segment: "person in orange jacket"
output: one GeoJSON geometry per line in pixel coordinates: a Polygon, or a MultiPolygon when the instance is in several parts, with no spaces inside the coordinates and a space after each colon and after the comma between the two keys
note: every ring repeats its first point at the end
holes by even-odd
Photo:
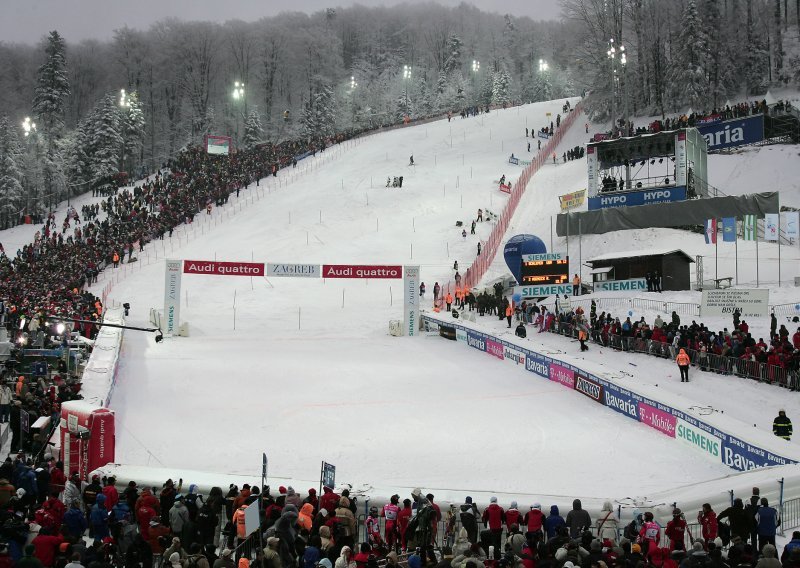
{"type": "Polygon", "coordinates": [[[513,304],[509,303],[506,308],[505,313],[506,318],[508,323],[508,328],[512,327],[511,326],[511,322],[514,311],[513,304]]]}
{"type": "Polygon", "coordinates": [[[676,358],[676,362],[679,368],[681,377],[681,382],[689,382],[688,373],[690,363],[690,359],[688,355],[684,349],[680,349],[679,353],[676,358]]]}
{"type": "Polygon", "coordinates": [[[236,529],[237,536],[240,542],[246,539],[247,535],[245,523],[245,511],[247,507],[246,505],[242,505],[235,511],[232,518],[232,522],[236,529]]]}
{"type": "Polygon", "coordinates": [[[448,312],[449,310],[450,312],[453,300],[453,296],[449,291],[445,297],[446,308],[448,312]]]}

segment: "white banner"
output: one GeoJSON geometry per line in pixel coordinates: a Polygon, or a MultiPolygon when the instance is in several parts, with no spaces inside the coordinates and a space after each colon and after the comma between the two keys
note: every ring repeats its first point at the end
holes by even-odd
{"type": "Polygon", "coordinates": [[[681,130],[676,134],[675,147],[675,181],[677,186],[687,186],[687,174],[686,157],[687,153],[686,140],[686,131],[681,130]]]}
{"type": "Polygon", "coordinates": [[[701,317],[716,316],[731,317],[737,308],[740,312],[742,318],[751,317],[767,317],[769,313],[769,289],[747,289],[730,288],[724,289],[703,290],[701,304],[701,317]]]}
{"type": "Polygon", "coordinates": [[[764,241],[778,241],[779,213],[766,213],[765,216],[764,233],[765,231],[764,241]]]}
{"type": "Polygon", "coordinates": [[[800,236],[800,212],[795,211],[793,212],[788,212],[784,213],[785,217],[786,233],[786,237],[796,242],[800,236]]]}
{"type": "Polygon", "coordinates": [[[164,321],[167,328],[162,330],[164,334],[171,334],[176,335],[179,327],[179,321],[181,285],[181,281],[183,266],[183,262],[180,260],[167,259],[165,262],[165,282],[164,305],[164,321]]]}
{"type": "Polygon", "coordinates": [[[320,265],[316,264],[277,263],[267,263],[267,268],[266,277],[289,277],[318,278],[321,276],[320,265]]]}
{"type": "Polygon", "coordinates": [[[419,335],[419,311],[420,299],[419,295],[420,277],[420,266],[405,266],[403,283],[404,293],[404,323],[405,335],[412,336],[419,335]]]}
{"type": "Polygon", "coordinates": [[[694,426],[679,418],[677,419],[676,436],[677,440],[693,449],[699,450],[705,456],[718,463],[721,459],[722,445],[721,439],[713,433],[711,427],[705,430],[697,426],[694,426]]]}

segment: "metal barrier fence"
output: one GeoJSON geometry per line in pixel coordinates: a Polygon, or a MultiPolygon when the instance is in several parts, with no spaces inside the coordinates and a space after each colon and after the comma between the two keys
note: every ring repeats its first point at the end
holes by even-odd
{"type": "Polygon", "coordinates": [[[796,498],[792,499],[789,499],[783,502],[781,513],[781,527],[780,525],[781,535],[786,530],[800,527],[800,498],[796,498]]]}
{"type": "MultiPolygon", "coordinates": [[[[786,369],[775,365],[688,349],[684,349],[690,358],[692,364],[701,370],[727,375],[733,375],[778,385],[793,390],[800,390],[800,372],[796,369],[786,369]]],[[[617,350],[641,353],[668,359],[675,359],[679,349],[668,343],[650,340],[638,337],[608,334],[592,329],[589,338],[591,342],[617,350]]],[[[555,321],[547,331],[567,336],[576,340],[578,334],[577,325],[555,321]]]]}

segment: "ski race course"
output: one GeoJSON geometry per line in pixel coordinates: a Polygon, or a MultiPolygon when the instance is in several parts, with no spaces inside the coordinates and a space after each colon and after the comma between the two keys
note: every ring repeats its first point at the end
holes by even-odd
{"type": "MultiPolygon", "coordinates": [[[[111,406],[117,417],[116,462],[167,469],[172,477],[187,469],[256,476],[263,451],[269,455],[271,477],[316,487],[320,459],[337,465],[337,478],[386,496],[418,485],[435,492],[440,503],[466,495],[550,496],[554,502],[656,495],[666,489],[723,479],[734,472],[723,464],[701,459],[649,427],[636,424],[552,382],[536,380],[492,358],[434,336],[399,338],[388,335],[388,321],[401,317],[402,281],[226,277],[184,274],[180,318],[189,325],[189,337],[168,338],[156,345],[148,334],[125,333],[111,406]],[[590,472],[605,467],[602,485],[590,472]]],[[[422,309],[430,309],[434,282],[449,282],[455,260],[463,271],[475,258],[478,242],[491,232],[491,222],[478,223],[477,234],[463,239],[457,220],[468,227],[479,208],[500,213],[507,197],[494,182],[503,174],[514,182],[522,169],[507,162],[510,154],[529,160],[525,128],[536,131],[561,111],[562,100],[501,110],[467,119],[443,120],[367,136],[328,150],[243,191],[240,196],[176,231],[173,237],[148,245],[137,262],[104,272],[94,291],[110,290],[110,300],[131,303],[130,325],[149,326],[150,310],[163,307],[165,258],[203,260],[338,264],[419,264],[428,293],[422,309]],[[402,189],[385,187],[387,176],[405,176],[402,189]]],[[[766,431],[778,407],[800,416],[800,403],[781,389],[693,370],[693,383],[680,385],[672,362],[596,349],[580,356],[577,345],[560,336],[530,334],[531,347],[563,352],[614,372],[625,370],[633,384],[661,384],[671,397],[723,409],[726,416],[766,431]]],[[[547,164],[532,178],[505,237],[533,232],[550,246],[550,219],[559,209],[557,195],[585,188],[586,161],[561,162],[561,152],[587,141],[581,116],[558,147],[559,165],[547,164]]],[[[606,252],[673,246],[692,254],[714,254],[700,236],[667,228],[586,236],[581,243],[583,259],[606,252]]],[[[769,147],[730,156],[709,158],[710,182],[731,194],[770,189],[765,173],[764,187],[728,182],[732,162],[785,160],[769,147]]],[[[776,248],[761,242],[761,282],[777,280],[776,248]]],[[[796,288],[772,289],[771,304],[798,300],[796,288]]],[[[496,318],[485,317],[476,323],[496,335],[509,332],[496,318]]],[[[748,243],[739,243],[740,284],[756,280],[743,265],[748,243]]],[[[487,282],[508,272],[499,254],[485,278],[487,282]]],[[[732,272],[733,254],[726,251],[719,256],[720,267],[732,272]]],[[[783,264],[798,262],[797,248],[782,250],[783,264]]],[[[749,322],[756,338],[769,328],[766,320],[749,322]]],[[[797,203],[800,191],[795,183],[781,203],[797,203]]],[[[26,240],[25,228],[18,228],[5,241],[26,240]]],[[[553,236],[553,250],[563,250],[565,239],[553,236]]],[[[698,302],[698,294],[686,292],[680,301],[698,302]]],[[[651,321],[657,312],[634,313],[651,321]]],[[[730,322],[705,321],[712,327],[730,322]]]]}

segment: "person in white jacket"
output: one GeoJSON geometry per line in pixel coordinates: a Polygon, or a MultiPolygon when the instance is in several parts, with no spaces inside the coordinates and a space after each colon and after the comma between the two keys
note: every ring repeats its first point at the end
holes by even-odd
{"type": "Polygon", "coordinates": [[[13,394],[11,389],[7,383],[3,383],[0,387],[0,423],[7,423],[10,419],[10,407],[12,402],[13,394]]]}
{"type": "Polygon", "coordinates": [[[80,479],[77,472],[74,472],[67,481],[65,485],[65,489],[62,493],[62,502],[69,508],[73,502],[78,502],[80,510],[84,511],[80,479]]]}
{"type": "Polygon", "coordinates": [[[605,501],[596,522],[596,526],[598,538],[601,542],[607,540],[613,541],[615,543],[619,540],[618,531],[618,521],[615,515],[610,501],[605,501]]]}

